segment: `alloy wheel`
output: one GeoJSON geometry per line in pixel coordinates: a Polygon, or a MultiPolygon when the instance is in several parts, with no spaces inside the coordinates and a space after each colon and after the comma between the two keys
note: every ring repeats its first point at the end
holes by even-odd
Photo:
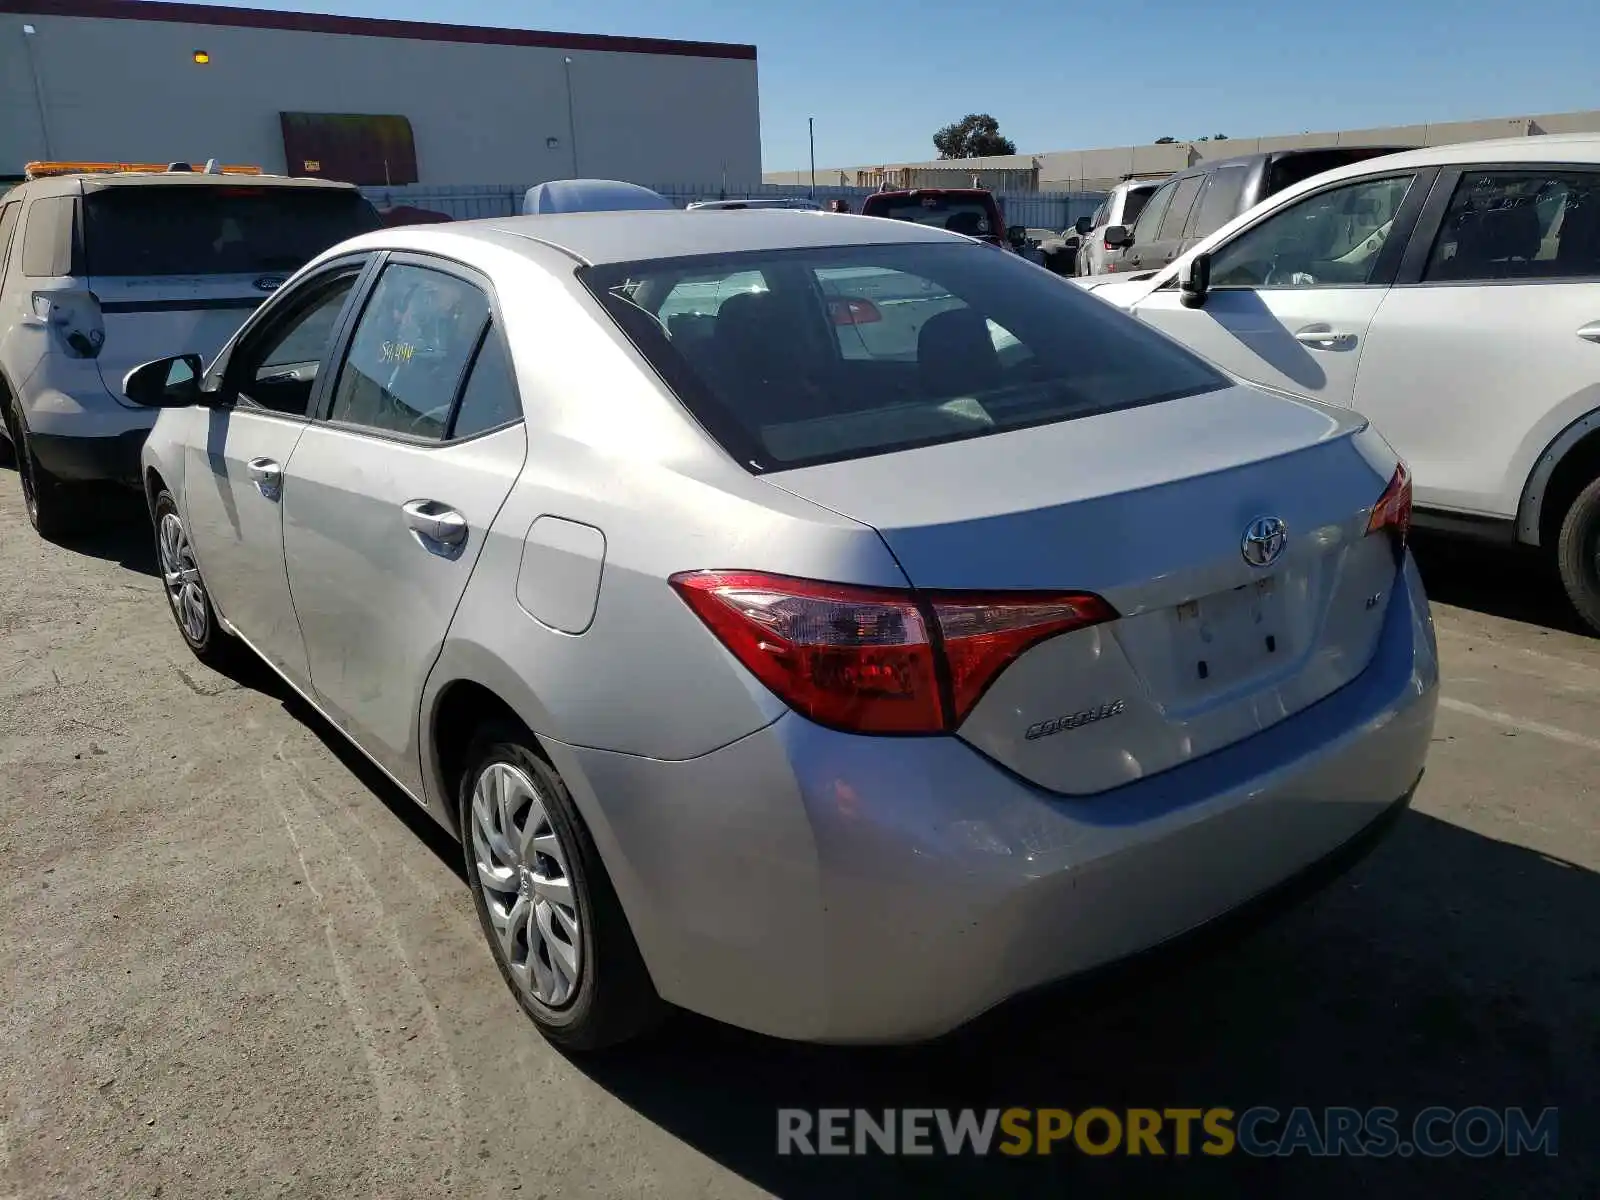
{"type": "Polygon", "coordinates": [[[537,784],[516,765],[495,761],[484,768],[474,784],[471,801],[471,831],[473,857],[490,923],[506,966],[518,986],[535,1002],[558,1009],[576,997],[583,972],[581,917],[568,865],[573,859],[552,821],[537,784]]]}
{"type": "Polygon", "coordinates": [[[168,512],[162,515],[159,526],[158,540],[163,580],[172,609],[186,638],[195,645],[204,644],[208,628],[207,600],[203,583],[181,520],[175,513],[168,512]]]}

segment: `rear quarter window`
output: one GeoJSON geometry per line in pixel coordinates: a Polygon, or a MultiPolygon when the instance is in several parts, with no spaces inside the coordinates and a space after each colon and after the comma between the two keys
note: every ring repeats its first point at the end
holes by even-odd
{"type": "Polygon", "coordinates": [[[35,200],[26,208],[23,223],[22,269],[25,276],[50,278],[76,274],[74,261],[76,200],[71,196],[50,196],[35,200]]]}
{"type": "Polygon", "coordinates": [[[195,275],[291,272],[336,243],[381,226],[375,210],[358,192],[342,190],[238,185],[164,187],[145,185],[98,190],[85,197],[85,247],[88,273],[97,276],[195,275]]]}

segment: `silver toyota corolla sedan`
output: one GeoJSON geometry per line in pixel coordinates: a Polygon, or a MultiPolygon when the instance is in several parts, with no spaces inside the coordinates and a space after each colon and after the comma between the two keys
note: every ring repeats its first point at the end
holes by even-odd
{"type": "Polygon", "coordinates": [[[258,654],[459,841],[488,943],[517,1000],[551,1040],[588,1049],[637,1034],[669,1003],[778,1037],[835,1042],[909,1041],[945,1032],[1015,994],[1160,944],[1267,893],[1383,827],[1418,782],[1434,718],[1437,669],[1429,607],[1406,549],[1410,480],[1390,448],[1357,414],[1240,385],[1174,343],[1032,265],[956,235],[912,223],[755,211],[589,213],[391,229],[342,244],[303,269],[253,315],[208,368],[190,356],[145,365],[124,381],[130,399],[163,408],[142,458],[167,594],[181,634],[204,662],[258,654]]]}

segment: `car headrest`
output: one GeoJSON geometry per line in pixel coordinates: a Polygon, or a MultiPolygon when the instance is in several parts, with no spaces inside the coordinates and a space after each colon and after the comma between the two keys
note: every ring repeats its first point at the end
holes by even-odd
{"type": "Polygon", "coordinates": [[[918,335],[918,365],[925,389],[930,395],[963,396],[985,392],[999,384],[1000,364],[986,320],[973,309],[964,307],[938,313],[923,324],[918,335]]]}

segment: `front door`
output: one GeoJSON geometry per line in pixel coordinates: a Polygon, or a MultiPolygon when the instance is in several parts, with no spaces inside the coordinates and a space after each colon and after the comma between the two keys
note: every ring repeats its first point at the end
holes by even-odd
{"type": "Polygon", "coordinates": [[[1412,256],[1373,320],[1355,397],[1357,406],[1410,463],[1418,505],[1506,518],[1516,516],[1524,482],[1543,450],[1569,424],[1600,408],[1600,191],[1600,172],[1590,167],[1465,167],[1454,185],[1435,237],[1430,229],[1426,254],[1412,256]]]}
{"type": "Polygon", "coordinates": [[[284,571],[281,509],[284,467],[305,430],[317,376],[332,347],[333,336],[362,266],[351,262],[301,286],[234,346],[217,392],[226,402],[197,415],[206,423],[204,437],[192,440],[185,471],[184,502],[191,542],[215,606],[229,624],[298,687],[309,685],[308,666],[284,571]]]}
{"type": "Polygon", "coordinates": [[[1212,250],[1211,289],[1202,308],[1184,307],[1176,286],[1161,287],[1136,303],[1133,310],[1140,318],[1176,338],[1225,369],[1245,379],[1340,405],[1351,406],[1368,327],[1384,295],[1399,246],[1385,255],[1389,233],[1416,178],[1409,173],[1339,184],[1279,208],[1212,250]]]}
{"type": "Polygon", "coordinates": [[[416,738],[420,695],[492,524],[526,458],[526,435],[506,347],[493,319],[487,286],[472,272],[413,256],[393,256],[383,268],[358,319],[323,418],[312,423],[296,446],[285,473],[284,536],[288,581],[306,644],[313,690],[325,712],[401,783],[421,795],[421,773],[416,738]]]}

